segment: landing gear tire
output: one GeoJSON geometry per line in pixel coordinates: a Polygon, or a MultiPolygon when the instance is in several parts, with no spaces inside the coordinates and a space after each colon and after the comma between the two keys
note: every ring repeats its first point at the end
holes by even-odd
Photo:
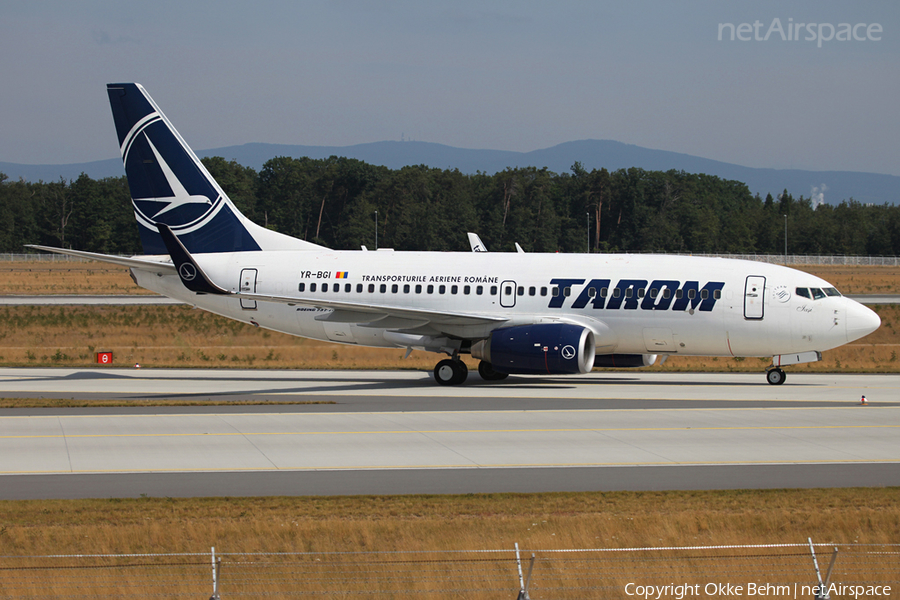
{"type": "Polygon", "coordinates": [[[774,368],[767,371],[766,377],[769,384],[774,385],[779,385],[783,384],[786,378],[786,374],[782,369],[778,368],[774,368]]]}
{"type": "Polygon", "coordinates": [[[437,383],[441,385],[458,385],[464,382],[468,375],[468,368],[461,360],[446,359],[439,362],[434,369],[434,378],[437,383]]]}
{"type": "Polygon", "coordinates": [[[508,377],[508,373],[502,373],[495,371],[491,363],[484,361],[480,361],[478,367],[479,375],[486,381],[497,381],[502,380],[508,377]]]}

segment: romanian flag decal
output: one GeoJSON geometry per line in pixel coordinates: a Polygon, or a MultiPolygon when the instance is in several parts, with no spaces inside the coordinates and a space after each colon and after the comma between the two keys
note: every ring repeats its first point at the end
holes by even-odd
{"type": "Polygon", "coordinates": [[[344,279],[348,278],[348,272],[342,272],[338,271],[340,272],[336,272],[336,279],[344,279]]]}

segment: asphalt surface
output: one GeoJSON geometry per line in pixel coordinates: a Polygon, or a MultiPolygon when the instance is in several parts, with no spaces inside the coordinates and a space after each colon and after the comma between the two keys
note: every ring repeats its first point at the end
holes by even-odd
{"type": "Polygon", "coordinates": [[[785,386],[768,386],[761,374],[599,373],[579,377],[511,378],[501,383],[484,383],[474,374],[463,387],[439,387],[423,372],[340,372],[87,369],[0,369],[0,395],[10,397],[89,398],[167,398],[260,401],[261,405],[23,409],[0,409],[0,499],[101,497],[310,495],[892,486],[900,486],[900,375],[789,375],[785,386]],[[859,405],[861,394],[867,395],[868,406],[859,405]]]}

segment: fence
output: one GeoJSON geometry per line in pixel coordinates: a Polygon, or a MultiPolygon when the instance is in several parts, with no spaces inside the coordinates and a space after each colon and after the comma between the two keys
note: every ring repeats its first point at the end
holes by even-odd
{"type": "Polygon", "coordinates": [[[804,255],[771,255],[749,254],[693,254],[693,256],[704,256],[739,259],[793,266],[830,266],[900,266],[900,257],[892,256],[826,256],[804,255]]]}
{"type": "Polygon", "coordinates": [[[176,597],[220,599],[271,596],[414,598],[435,599],[453,597],[472,599],[646,598],[679,600],[731,596],[758,596],[804,598],[825,597],[817,585],[836,598],[896,598],[900,589],[900,545],[845,545],[807,543],[733,546],[546,550],[513,549],[427,552],[253,553],[211,553],[77,555],[0,557],[0,598],[95,598],[176,597]]]}
{"type": "MultiPolygon", "coordinates": [[[[900,257],[892,256],[831,256],[797,255],[730,254],[678,254],[684,255],[740,259],[777,264],[798,265],[872,266],[900,266],[900,257]]],[[[89,259],[65,255],[45,253],[30,253],[24,254],[0,253],[0,262],[90,262],[89,259]]]]}

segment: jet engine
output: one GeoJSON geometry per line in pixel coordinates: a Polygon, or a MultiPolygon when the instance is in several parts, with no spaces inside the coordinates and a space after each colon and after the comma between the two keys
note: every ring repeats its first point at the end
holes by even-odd
{"type": "Polygon", "coordinates": [[[471,349],[472,356],[491,364],[495,372],[511,374],[564,374],[589,373],[593,367],[595,354],[595,342],[593,332],[589,329],[581,326],[563,323],[549,323],[518,326],[494,330],[488,338],[474,343],[471,349]]]}

